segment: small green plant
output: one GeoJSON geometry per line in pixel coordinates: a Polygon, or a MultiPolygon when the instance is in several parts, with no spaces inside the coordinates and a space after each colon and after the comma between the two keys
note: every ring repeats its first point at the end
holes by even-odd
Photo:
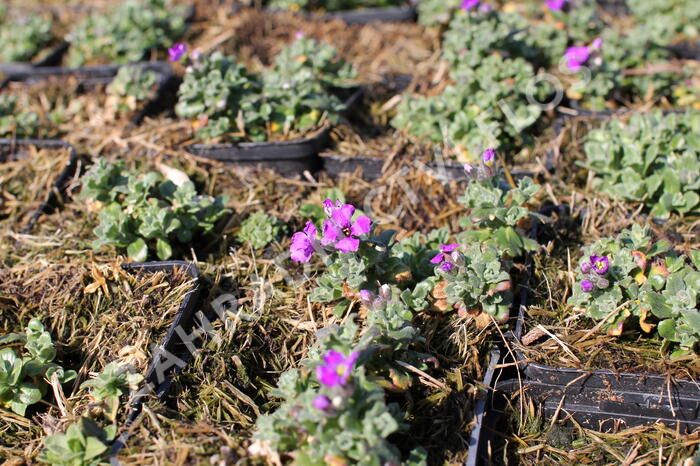
{"type": "Polygon", "coordinates": [[[19,19],[15,18],[10,18],[7,13],[0,10],[0,62],[8,62],[27,61],[31,59],[44,47],[50,43],[53,37],[51,32],[52,20],[38,16],[28,16],[19,19]]]}
{"type": "Polygon", "coordinates": [[[283,50],[276,59],[275,66],[261,77],[251,73],[243,66],[217,52],[209,56],[193,53],[180,89],[176,112],[179,116],[191,119],[198,138],[205,140],[224,138],[231,140],[263,141],[290,137],[290,133],[305,134],[330,122],[336,122],[344,106],[337,97],[329,93],[329,86],[347,85],[347,79],[354,75],[352,69],[335,55],[335,51],[330,47],[302,37],[283,50]]]}
{"type": "Polygon", "coordinates": [[[18,105],[18,101],[16,96],[6,95],[0,95],[0,137],[7,138],[30,138],[37,135],[40,125],[40,120],[38,114],[34,112],[21,110],[18,105]]]}
{"type": "Polygon", "coordinates": [[[24,416],[27,407],[40,401],[46,393],[49,381],[55,376],[59,383],[63,384],[75,378],[77,374],[73,370],[66,371],[60,366],[52,362],[57,354],[53,345],[50,334],[46,331],[40,321],[36,319],[31,319],[24,335],[18,334],[11,334],[0,338],[0,344],[5,344],[20,341],[24,343],[25,356],[20,356],[11,348],[0,349],[0,406],[10,409],[17,414],[24,416]]]}
{"type": "Polygon", "coordinates": [[[270,0],[268,6],[272,9],[299,11],[303,10],[310,11],[322,10],[323,11],[333,11],[346,10],[360,8],[367,8],[395,6],[404,4],[406,0],[270,0]]]}
{"type": "Polygon", "coordinates": [[[690,110],[683,113],[663,115],[660,111],[649,114],[635,114],[627,123],[614,119],[587,134],[584,146],[586,157],[584,165],[595,174],[592,187],[616,198],[644,203],[652,216],[665,218],[676,212],[683,214],[698,210],[700,203],[700,111],[690,110]]]}
{"type": "Polygon", "coordinates": [[[105,455],[109,447],[110,442],[116,437],[116,425],[111,425],[103,429],[93,421],[88,418],[82,417],[79,422],[70,425],[64,434],[56,434],[46,437],[44,441],[45,448],[41,453],[38,460],[44,463],[56,466],[89,466],[108,465],[105,455]]]}
{"type": "Polygon", "coordinates": [[[155,90],[158,83],[158,77],[156,73],[144,70],[143,68],[135,66],[124,66],[119,68],[117,75],[107,88],[107,93],[118,112],[127,112],[136,110],[139,103],[153,98],[155,94],[155,90]]]}
{"type": "Polygon", "coordinates": [[[417,3],[418,19],[419,23],[426,26],[432,26],[442,24],[447,24],[450,20],[455,12],[459,10],[462,0],[422,0],[417,3]]]}
{"type": "Polygon", "coordinates": [[[700,34],[700,6],[697,1],[689,0],[628,0],[627,4],[638,23],[643,26],[652,39],[662,44],[669,44],[680,35],[683,39],[696,39],[700,34]]]}
{"type": "Polygon", "coordinates": [[[197,195],[193,182],[187,181],[178,185],[164,178],[157,172],[140,173],[125,170],[122,163],[112,164],[100,158],[82,179],[81,198],[99,202],[99,224],[95,230],[97,238],[92,244],[96,250],[108,245],[125,248],[130,257],[137,261],[147,260],[150,251],[155,250],[158,259],[165,260],[173,256],[173,244],[189,245],[197,236],[205,235],[213,230],[217,221],[231,211],[224,208],[225,198],[214,198],[204,195],[197,195]]]}
{"type": "Polygon", "coordinates": [[[457,309],[461,315],[479,315],[482,311],[501,323],[508,319],[513,300],[511,280],[509,273],[510,264],[504,262],[498,249],[494,247],[476,243],[472,243],[461,252],[459,244],[441,245],[441,251],[433,260],[433,264],[439,264],[435,271],[441,282],[437,285],[439,296],[444,295],[448,305],[457,309]]]}
{"type": "Polygon", "coordinates": [[[656,327],[666,346],[676,343],[680,347],[671,354],[673,358],[693,354],[700,339],[700,312],[698,308],[698,296],[700,292],[700,251],[691,253],[693,264],[688,264],[684,257],[674,254],[668,241],[664,240],[652,242],[648,229],[635,224],[631,229],[625,230],[614,238],[605,238],[583,248],[583,254],[577,273],[578,283],[568,301],[570,305],[583,310],[611,335],[621,335],[625,325],[632,316],[644,332],[649,333],[656,327]]]}
{"type": "Polygon", "coordinates": [[[130,372],[128,366],[114,362],[106,365],[101,372],[95,375],[92,379],[85,382],[81,385],[81,388],[89,388],[91,397],[105,406],[105,416],[114,423],[116,416],[119,406],[119,400],[120,396],[137,389],[144,377],[140,374],[130,372]]]}
{"type": "Polygon", "coordinates": [[[111,11],[93,13],[70,33],[68,38],[71,45],[68,56],[68,66],[80,66],[96,60],[117,63],[139,62],[152,50],[165,50],[167,46],[185,32],[185,6],[173,4],[172,0],[127,0],[120,3],[111,11]]]}
{"type": "Polygon", "coordinates": [[[246,220],[242,222],[240,231],[238,234],[238,240],[242,242],[247,242],[256,250],[263,248],[275,240],[281,232],[282,228],[278,219],[260,211],[258,211],[249,216],[246,220]]]}
{"type": "Polygon", "coordinates": [[[537,250],[537,242],[528,237],[520,223],[529,217],[536,217],[527,206],[540,189],[529,176],[520,180],[516,188],[511,187],[506,181],[503,174],[496,171],[496,152],[488,149],[482,156],[482,165],[478,168],[467,165],[465,170],[470,181],[463,196],[458,200],[468,209],[468,215],[460,220],[460,225],[466,228],[459,237],[462,243],[480,242],[494,246],[502,253],[514,258],[527,251],[537,250]]]}

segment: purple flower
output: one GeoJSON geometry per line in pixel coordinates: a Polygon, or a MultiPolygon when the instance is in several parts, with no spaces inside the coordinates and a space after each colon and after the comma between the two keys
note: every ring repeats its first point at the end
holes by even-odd
{"type": "Polygon", "coordinates": [[[187,54],[188,48],[185,44],[181,43],[176,43],[168,50],[169,56],[169,60],[172,62],[179,62],[187,54]]]}
{"type": "Polygon", "coordinates": [[[290,249],[291,255],[291,259],[297,262],[308,262],[312,257],[314,250],[314,244],[316,240],[317,234],[316,228],[312,222],[307,222],[303,231],[295,233],[292,237],[290,249]]]}
{"type": "Polygon", "coordinates": [[[358,356],[358,352],[353,352],[347,357],[336,351],[330,350],[324,355],[323,360],[324,364],[317,367],[316,375],[320,383],[326,386],[331,387],[346,384],[351,374],[353,367],[358,356]]]}
{"type": "Polygon", "coordinates": [[[564,7],[568,1],[569,0],[546,0],[545,3],[547,7],[551,10],[556,11],[561,11],[564,7]]]}
{"type": "Polygon", "coordinates": [[[580,47],[570,47],[565,51],[566,64],[569,69],[573,71],[578,71],[586,61],[590,58],[591,52],[590,48],[586,46],[580,47]]]}
{"type": "Polygon", "coordinates": [[[360,295],[360,299],[364,302],[370,302],[373,300],[374,296],[372,292],[368,290],[360,290],[359,295],[360,295]]]}
{"type": "Polygon", "coordinates": [[[609,267],[609,260],[607,256],[590,256],[590,261],[592,268],[597,274],[602,275],[608,271],[609,267]]]}
{"type": "Polygon", "coordinates": [[[324,202],[324,209],[329,219],[324,222],[321,243],[324,246],[332,245],[338,250],[344,253],[357,251],[360,243],[358,237],[370,232],[371,228],[371,220],[366,216],[359,216],[352,222],[352,218],[355,212],[355,207],[349,204],[342,204],[339,202],[334,206],[331,200],[327,199],[324,202]]]}
{"type": "Polygon", "coordinates": [[[465,11],[468,11],[478,6],[480,2],[480,0],[463,0],[461,4],[461,9],[465,11]]]}
{"type": "Polygon", "coordinates": [[[305,35],[303,31],[299,30],[295,32],[295,39],[298,40],[299,40],[305,37],[305,35]]]}
{"type": "Polygon", "coordinates": [[[603,39],[601,38],[597,38],[592,42],[591,47],[593,50],[597,50],[601,48],[603,43],[603,39]]]}
{"type": "Polygon", "coordinates": [[[453,243],[451,244],[441,244],[440,247],[441,252],[435,256],[429,261],[433,264],[440,264],[440,269],[444,272],[448,273],[453,270],[455,264],[448,260],[450,257],[449,253],[453,251],[459,247],[459,243],[453,243]]]}
{"type": "Polygon", "coordinates": [[[584,261],[581,265],[581,272],[585,274],[586,274],[590,273],[592,266],[592,264],[588,261],[584,261]]]}
{"type": "Polygon", "coordinates": [[[327,410],[331,406],[331,402],[329,398],[327,396],[323,395],[319,395],[314,398],[313,403],[314,408],[323,411],[327,410]]]}
{"type": "Polygon", "coordinates": [[[582,290],[585,292],[590,292],[592,291],[594,287],[593,283],[589,280],[583,280],[580,285],[582,290]]]}
{"type": "Polygon", "coordinates": [[[485,150],[482,155],[482,161],[485,166],[490,167],[492,166],[495,160],[496,155],[496,151],[494,149],[488,148],[490,149],[485,150]]]}
{"type": "Polygon", "coordinates": [[[491,5],[484,3],[479,7],[479,11],[485,13],[489,12],[493,9],[491,5]]]}
{"type": "Polygon", "coordinates": [[[475,169],[475,167],[467,163],[465,163],[463,167],[466,175],[469,177],[471,176],[475,169]]]}

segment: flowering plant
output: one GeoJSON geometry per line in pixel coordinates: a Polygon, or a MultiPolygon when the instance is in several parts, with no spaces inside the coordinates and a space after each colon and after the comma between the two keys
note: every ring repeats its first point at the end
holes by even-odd
{"type": "Polygon", "coordinates": [[[460,251],[459,244],[444,245],[441,253],[436,256],[433,262],[438,264],[436,272],[441,281],[433,292],[434,297],[438,299],[438,308],[440,308],[439,301],[445,300],[447,305],[456,309],[462,315],[467,315],[477,316],[483,312],[494,318],[497,322],[503,322],[508,319],[513,300],[513,294],[509,272],[510,264],[503,261],[498,250],[494,247],[474,243],[460,251]]]}
{"type": "MultiPolygon", "coordinates": [[[[379,353],[371,349],[380,337],[387,338],[380,328],[373,325],[360,335],[357,343],[358,326],[351,317],[346,324],[325,329],[319,333],[319,341],[306,360],[302,362],[301,369],[292,369],[282,374],[273,395],[282,398],[282,404],[274,413],[257,418],[258,431],[254,437],[256,441],[251,449],[252,454],[263,454],[271,449],[278,453],[293,453],[297,460],[310,464],[398,464],[401,459],[398,449],[387,440],[390,435],[404,428],[402,414],[397,403],[386,403],[384,391],[369,369],[373,362],[378,365],[379,353]]],[[[409,459],[409,464],[423,464],[424,454],[416,450],[409,459]]],[[[381,304],[370,312],[381,312],[381,304]]]]}
{"type": "Polygon", "coordinates": [[[605,238],[583,248],[583,255],[577,273],[577,283],[567,303],[582,309],[612,335],[620,335],[627,320],[634,316],[643,332],[650,333],[656,327],[660,336],[668,342],[678,343],[680,348],[673,353],[673,358],[691,353],[700,339],[700,312],[697,307],[700,290],[700,253],[692,252],[693,265],[688,264],[685,259],[674,254],[668,241],[663,240],[652,242],[647,229],[635,224],[631,229],[625,230],[614,238],[605,238]]]}
{"type": "Polygon", "coordinates": [[[468,215],[461,220],[460,224],[467,229],[460,235],[460,241],[465,244],[476,241],[495,246],[501,253],[513,257],[520,256],[523,252],[536,250],[538,246],[535,241],[527,237],[522,224],[528,217],[537,216],[526,206],[541,188],[529,176],[520,180],[517,187],[511,187],[497,168],[496,152],[489,148],[483,153],[480,167],[465,165],[465,171],[470,181],[463,196],[459,200],[468,210],[468,215]]]}
{"type": "Polygon", "coordinates": [[[154,249],[159,259],[166,260],[174,255],[173,245],[180,244],[189,245],[197,235],[205,235],[213,230],[217,221],[230,211],[224,208],[226,200],[197,194],[193,183],[188,180],[176,184],[172,181],[163,179],[158,172],[139,173],[124,170],[123,164],[112,164],[100,158],[95,164],[81,179],[82,185],[81,198],[90,200],[99,210],[100,223],[95,229],[96,239],[93,243],[94,250],[110,244],[125,249],[130,257],[137,261],[148,259],[149,251],[154,249]]]}
{"type": "Polygon", "coordinates": [[[99,60],[116,63],[139,62],[152,49],[163,49],[185,31],[185,7],[181,5],[174,5],[171,0],[125,0],[110,11],[93,13],[69,34],[68,39],[71,44],[68,56],[68,66],[81,66],[90,61],[99,60]]]}
{"type": "Polygon", "coordinates": [[[659,112],[648,114],[636,114],[626,123],[613,119],[587,134],[584,146],[586,159],[583,165],[596,174],[591,187],[617,198],[644,203],[654,217],[667,218],[674,212],[684,214],[695,211],[700,207],[700,138],[696,137],[700,129],[700,111],[690,110],[683,113],[663,115],[659,112]]]}

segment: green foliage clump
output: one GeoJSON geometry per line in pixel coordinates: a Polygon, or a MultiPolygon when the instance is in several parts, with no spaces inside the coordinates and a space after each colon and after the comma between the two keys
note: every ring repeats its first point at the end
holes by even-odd
{"type": "Polygon", "coordinates": [[[178,185],[165,179],[157,172],[140,173],[125,170],[122,163],[112,164],[101,158],[82,178],[81,198],[100,202],[100,222],[95,231],[97,238],[93,243],[94,250],[109,245],[125,248],[130,257],[137,261],[147,260],[150,251],[155,250],[157,257],[162,260],[170,259],[174,254],[173,245],[189,245],[196,237],[207,234],[213,230],[217,221],[230,211],[224,208],[225,199],[196,194],[195,185],[189,180],[178,185]]]}
{"type": "Polygon", "coordinates": [[[116,425],[111,425],[102,430],[92,419],[82,417],[79,422],[70,425],[64,434],[54,434],[45,438],[44,443],[45,448],[41,453],[38,460],[44,463],[56,466],[97,466],[110,464],[104,456],[116,434],[116,425]]]}
{"type": "Polygon", "coordinates": [[[31,59],[44,47],[50,43],[52,39],[52,20],[38,16],[29,16],[22,18],[11,18],[0,8],[0,62],[10,62],[27,61],[31,59]]]}
{"type": "Polygon", "coordinates": [[[539,185],[535,184],[531,178],[527,177],[520,180],[516,188],[511,187],[505,180],[501,174],[491,175],[470,181],[463,196],[458,200],[468,209],[468,215],[461,219],[460,224],[466,228],[461,234],[460,240],[463,244],[474,242],[484,243],[495,247],[503,254],[513,257],[517,257],[527,251],[535,251],[538,247],[537,242],[530,238],[520,225],[521,221],[534,215],[527,206],[540,189],[539,185]]]}
{"type": "Polygon", "coordinates": [[[276,57],[274,67],[262,76],[249,73],[245,67],[217,52],[208,57],[200,55],[193,58],[193,64],[189,66],[179,90],[176,112],[179,116],[192,119],[198,139],[210,140],[224,137],[231,140],[265,141],[271,138],[287,137],[292,132],[304,134],[329,122],[336,122],[344,106],[336,96],[330,93],[330,86],[346,85],[348,79],[354,76],[354,70],[338,56],[332,47],[306,38],[301,38],[286,48],[276,57]]]}
{"type": "Polygon", "coordinates": [[[691,266],[684,257],[674,254],[668,241],[664,240],[652,242],[648,229],[635,224],[631,229],[625,230],[613,238],[604,238],[582,249],[583,256],[577,274],[577,285],[568,301],[570,305],[584,309],[588,316],[600,322],[602,328],[614,335],[619,335],[630,318],[634,317],[642,330],[648,333],[655,327],[667,347],[676,342],[680,347],[671,354],[673,358],[693,354],[700,339],[700,312],[698,308],[698,298],[700,291],[700,252],[696,251],[691,254],[693,261],[691,266]],[[607,257],[609,266],[604,273],[586,272],[586,263],[590,263],[592,257],[607,257]],[[592,285],[587,287],[584,281],[589,281],[592,285]]]}
{"type": "Polygon", "coordinates": [[[91,397],[96,401],[102,403],[106,408],[105,413],[106,417],[112,421],[116,421],[116,416],[119,406],[119,400],[120,396],[129,392],[137,389],[144,377],[140,374],[129,372],[129,367],[115,362],[106,365],[101,372],[95,375],[92,379],[85,382],[81,385],[81,388],[89,388],[91,397]]]}
{"type": "Polygon", "coordinates": [[[0,95],[0,137],[7,138],[30,138],[36,136],[40,126],[40,122],[39,115],[34,112],[21,110],[18,105],[17,97],[9,95],[0,95]]]}
{"type": "Polygon", "coordinates": [[[24,343],[25,356],[20,356],[11,348],[7,347],[0,350],[0,406],[11,409],[16,414],[24,416],[27,407],[39,402],[47,392],[48,383],[55,375],[59,383],[63,384],[73,379],[77,376],[76,372],[71,370],[65,371],[60,365],[53,363],[56,353],[50,334],[44,328],[41,322],[36,319],[31,319],[24,334],[10,334],[0,338],[0,344],[5,344],[20,341],[24,343]]]}
{"type": "Polygon", "coordinates": [[[455,12],[459,10],[462,0],[422,0],[417,3],[418,19],[419,24],[426,26],[433,26],[443,24],[447,24],[450,20],[455,12]]]}
{"type": "Polygon", "coordinates": [[[588,133],[584,146],[586,157],[585,166],[595,173],[593,188],[620,199],[644,203],[652,216],[665,218],[676,212],[683,214],[696,211],[700,206],[700,111],[690,110],[686,112],[663,115],[660,111],[649,114],[636,114],[626,123],[614,119],[607,122],[603,126],[588,133]]]}
{"type": "Polygon", "coordinates": [[[450,271],[443,271],[440,267],[436,267],[436,274],[446,282],[444,290],[448,304],[457,307],[459,311],[477,313],[482,311],[487,313],[500,323],[508,319],[513,300],[513,295],[510,275],[508,271],[511,266],[502,260],[501,253],[497,248],[477,243],[473,243],[466,247],[463,253],[459,251],[453,252],[452,258],[454,266],[450,271]]]}
{"type": "Polygon", "coordinates": [[[242,222],[240,231],[237,236],[239,241],[243,242],[247,242],[256,250],[261,249],[274,241],[278,237],[281,232],[282,228],[278,219],[260,211],[258,211],[249,216],[246,220],[242,222]]]}
{"type": "Polygon", "coordinates": [[[662,44],[672,43],[679,35],[687,39],[694,39],[700,36],[700,3],[694,0],[627,0],[626,2],[637,22],[642,25],[652,39],[662,44]]]}
{"type": "Polygon", "coordinates": [[[68,66],[80,66],[93,61],[104,61],[114,63],[137,62],[143,60],[150,50],[164,50],[185,32],[185,6],[174,5],[171,0],[126,0],[107,12],[97,12],[92,14],[72,31],[68,38],[71,45],[68,56],[68,66]]]}
{"type": "Polygon", "coordinates": [[[117,111],[123,112],[134,111],[139,103],[153,98],[159,80],[157,74],[151,71],[147,71],[140,67],[134,66],[124,66],[119,68],[117,75],[107,87],[107,94],[116,100],[117,111]]]}

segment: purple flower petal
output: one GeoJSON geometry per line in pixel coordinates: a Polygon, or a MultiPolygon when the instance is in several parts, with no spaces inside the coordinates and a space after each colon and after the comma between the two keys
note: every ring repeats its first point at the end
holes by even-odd
{"type": "Polygon", "coordinates": [[[597,38],[592,42],[591,47],[592,49],[597,50],[601,48],[603,43],[603,39],[601,38],[597,38]]]}
{"type": "Polygon", "coordinates": [[[371,229],[371,220],[366,216],[359,216],[352,225],[351,230],[351,234],[355,236],[360,236],[369,233],[371,229]]]}
{"type": "Polygon", "coordinates": [[[181,60],[186,54],[188,49],[186,45],[182,43],[176,43],[168,50],[169,54],[169,60],[172,62],[177,62],[181,60]]]}
{"type": "Polygon", "coordinates": [[[335,244],[339,239],[343,237],[342,230],[336,226],[332,220],[325,220],[323,226],[323,233],[321,243],[324,246],[335,244]]]}
{"type": "Polygon", "coordinates": [[[441,263],[444,259],[445,257],[443,253],[440,253],[438,254],[432,258],[430,262],[433,264],[437,264],[441,263]]]}
{"type": "Polygon", "coordinates": [[[589,47],[570,47],[565,51],[565,56],[567,60],[567,67],[573,71],[578,71],[585,62],[589,59],[591,51],[589,47]]]}
{"type": "Polygon", "coordinates": [[[341,207],[333,212],[331,216],[332,220],[336,223],[336,225],[342,229],[349,228],[351,227],[351,220],[353,215],[355,211],[355,207],[350,204],[346,204],[341,207]]]}
{"type": "Polygon", "coordinates": [[[584,261],[581,265],[581,272],[585,274],[588,274],[591,270],[592,266],[590,262],[586,261],[584,261]]]}
{"type": "Polygon", "coordinates": [[[440,250],[444,253],[448,253],[453,251],[461,246],[457,243],[453,243],[451,244],[441,244],[440,246],[440,250]]]}
{"type": "Polygon", "coordinates": [[[480,0],[463,0],[461,4],[461,9],[465,11],[471,10],[472,9],[478,6],[480,2],[480,0]]]}
{"type": "Polygon", "coordinates": [[[496,151],[493,149],[486,149],[482,155],[482,160],[483,164],[489,167],[492,166],[495,160],[496,155],[496,151]]]}
{"type": "Polygon", "coordinates": [[[311,221],[307,222],[303,231],[310,239],[314,239],[317,235],[317,231],[315,226],[311,221]]]}
{"type": "Polygon", "coordinates": [[[546,6],[551,10],[557,11],[561,11],[567,2],[569,0],[549,0],[545,1],[546,6]]]}
{"type": "Polygon", "coordinates": [[[602,275],[608,271],[609,267],[609,260],[607,256],[591,256],[590,261],[592,268],[597,274],[602,275]]]}
{"type": "Polygon", "coordinates": [[[330,218],[334,209],[334,205],[332,201],[329,199],[327,199],[323,201],[323,203],[324,211],[327,217],[330,218]]]}
{"type": "Polygon", "coordinates": [[[583,292],[590,292],[592,291],[594,286],[592,282],[589,280],[583,280],[580,285],[583,292]]]}
{"type": "Polygon", "coordinates": [[[308,262],[313,255],[314,249],[312,240],[304,232],[297,232],[292,236],[290,249],[291,255],[291,259],[297,262],[308,262]]]}
{"type": "Polygon", "coordinates": [[[364,301],[368,301],[372,300],[373,296],[373,294],[371,291],[367,290],[360,290],[359,295],[360,295],[360,299],[364,301]]]}
{"type": "Polygon", "coordinates": [[[331,401],[330,400],[327,396],[323,395],[319,395],[314,398],[313,405],[316,409],[323,411],[327,410],[331,405],[331,401]]]}
{"type": "Polygon", "coordinates": [[[354,252],[358,250],[360,242],[357,238],[347,237],[335,243],[334,247],[338,250],[344,253],[354,252]]]}
{"type": "Polygon", "coordinates": [[[440,269],[444,272],[448,273],[453,270],[454,266],[455,266],[453,263],[449,262],[443,262],[445,263],[441,264],[440,269]]]}

